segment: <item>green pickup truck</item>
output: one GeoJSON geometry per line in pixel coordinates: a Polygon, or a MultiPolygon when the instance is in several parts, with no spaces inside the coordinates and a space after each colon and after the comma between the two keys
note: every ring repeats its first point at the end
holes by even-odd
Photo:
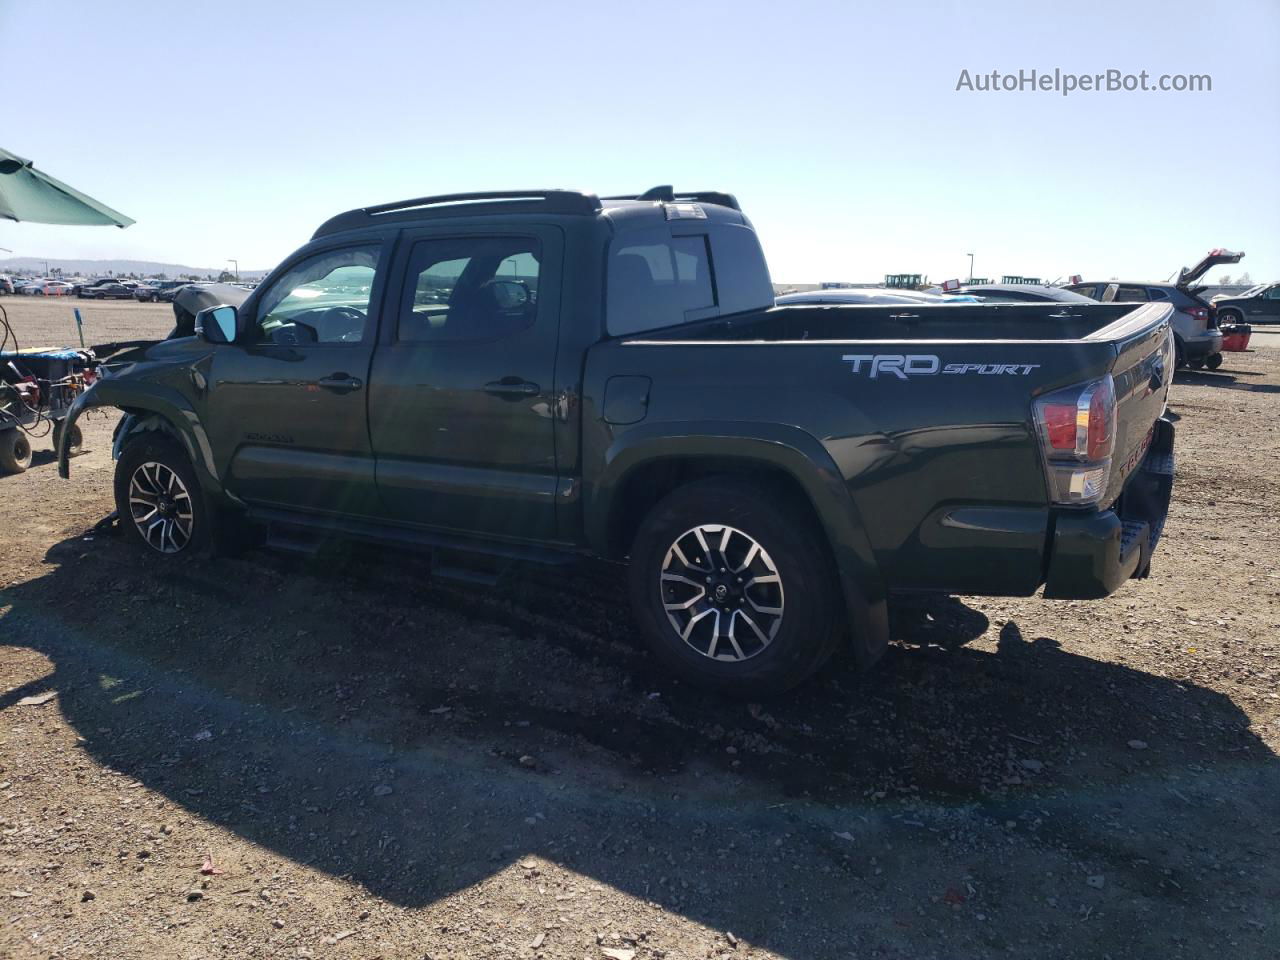
{"type": "Polygon", "coordinates": [[[115,436],[117,510],[127,537],[162,556],[199,553],[249,526],[285,546],[347,537],[426,548],[452,571],[465,556],[486,576],[509,561],[559,564],[586,555],[627,562],[634,618],[658,657],[685,680],[747,697],[787,690],[811,675],[844,643],[861,664],[874,663],[888,644],[887,597],[905,591],[1095,599],[1146,573],[1170,503],[1173,427],[1163,416],[1174,363],[1168,304],[1012,304],[777,307],[758,237],[731,194],[658,188],[626,198],[543,190],[440,196],[353,210],[332,218],[241,303],[205,308],[182,335],[119,356],[68,413],[108,404],[125,411],[115,436]]]}

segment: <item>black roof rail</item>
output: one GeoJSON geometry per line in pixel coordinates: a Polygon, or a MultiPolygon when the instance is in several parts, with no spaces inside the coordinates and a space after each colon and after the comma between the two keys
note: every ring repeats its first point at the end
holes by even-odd
{"type": "Polygon", "coordinates": [[[622,195],[605,197],[606,200],[629,200],[666,202],[685,201],[709,203],[727,207],[741,212],[741,206],[734,195],[718,191],[675,191],[671,185],[662,185],[653,187],[639,195],[622,195]]]}
{"type": "Polygon", "coordinates": [[[495,191],[451,194],[417,198],[350,210],[335,216],[324,222],[313,234],[313,239],[342,231],[375,225],[383,219],[402,220],[491,213],[495,212],[514,213],[530,212],[581,215],[593,215],[601,210],[600,200],[595,194],[559,189],[532,189],[528,190],[495,191]]]}

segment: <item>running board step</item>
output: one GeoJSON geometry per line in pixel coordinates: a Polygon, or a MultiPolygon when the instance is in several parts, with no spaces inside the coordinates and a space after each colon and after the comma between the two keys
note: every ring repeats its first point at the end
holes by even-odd
{"type": "Polygon", "coordinates": [[[251,520],[267,525],[269,532],[268,544],[280,540],[282,548],[297,550],[299,542],[310,545],[310,551],[315,552],[323,542],[337,538],[353,539],[430,550],[443,549],[451,552],[545,565],[558,566],[576,562],[581,556],[572,550],[464,536],[412,528],[376,521],[313,515],[287,510],[264,508],[251,508],[247,513],[251,520]]]}
{"type": "Polygon", "coordinates": [[[271,549],[307,556],[315,556],[319,551],[322,543],[321,539],[311,535],[298,528],[270,524],[267,529],[265,546],[271,549]]]}
{"type": "Polygon", "coordinates": [[[500,583],[501,573],[470,568],[461,566],[438,564],[433,563],[431,569],[431,576],[472,585],[493,587],[500,583]]]}

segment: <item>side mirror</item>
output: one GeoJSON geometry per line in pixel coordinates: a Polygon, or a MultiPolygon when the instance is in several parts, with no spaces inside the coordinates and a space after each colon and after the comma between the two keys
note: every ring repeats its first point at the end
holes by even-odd
{"type": "Polygon", "coordinates": [[[232,343],[236,339],[237,329],[237,310],[234,306],[222,305],[201,310],[196,316],[194,324],[196,336],[209,343],[232,343]]]}
{"type": "Polygon", "coordinates": [[[488,284],[498,308],[504,310],[514,310],[525,306],[530,300],[530,293],[528,285],[524,282],[517,280],[495,279],[488,284]]]}

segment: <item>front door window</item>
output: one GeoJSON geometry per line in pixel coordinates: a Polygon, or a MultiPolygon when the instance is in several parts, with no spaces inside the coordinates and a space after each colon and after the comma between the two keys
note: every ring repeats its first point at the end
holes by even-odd
{"type": "Polygon", "coordinates": [[[257,342],[294,345],[343,343],[361,343],[367,335],[369,308],[379,254],[379,246],[367,246],[327,252],[305,259],[276,280],[259,302],[256,320],[257,342]]]}

